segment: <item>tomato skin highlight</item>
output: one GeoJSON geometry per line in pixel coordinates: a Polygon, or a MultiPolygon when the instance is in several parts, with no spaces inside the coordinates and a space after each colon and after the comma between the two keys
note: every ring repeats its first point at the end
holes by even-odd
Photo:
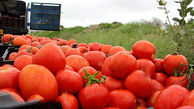
{"type": "Polygon", "coordinates": [[[108,90],[104,85],[95,83],[96,84],[92,84],[81,89],[78,95],[79,100],[81,104],[84,109],[101,109],[106,106],[108,105],[110,97],[109,91],[108,90]]]}
{"type": "Polygon", "coordinates": [[[26,99],[34,94],[38,94],[44,98],[46,102],[54,100],[58,95],[58,88],[57,81],[54,76],[48,69],[43,66],[39,65],[31,64],[26,66],[25,66],[19,74],[18,81],[20,90],[24,99],[26,99]]]}
{"type": "Polygon", "coordinates": [[[111,92],[110,93],[110,106],[117,107],[119,107],[121,109],[136,109],[136,96],[131,92],[125,89],[117,89],[111,92]]]}
{"type": "Polygon", "coordinates": [[[72,94],[63,92],[60,96],[57,97],[56,101],[61,103],[63,108],[64,109],[79,109],[79,103],[76,97],[73,95],[72,94]]]}
{"type": "MultiPolygon", "coordinates": [[[[180,65],[181,63],[185,65],[189,64],[188,63],[186,57],[182,55],[172,55],[168,54],[170,55],[165,56],[164,61],[164,69],[166,73],[170,75],[174,75],[175,72],[174,71],[175,68],[177,71],[177,69],[180,65]]],[[[181,66],[180,71],[181,73],[183,71],[184,74],[187,70],[188,69],[187,66],[181,66]]]]}
{"type": "Polygon", "coordinates": [[[157,97],[154,104],[154,109],[175,109],[182,105],[182,103],[189,92],[189,90],[179,85],[172,85],[168,87],[167,86],[164,90],[163,89],[157,97]]]}

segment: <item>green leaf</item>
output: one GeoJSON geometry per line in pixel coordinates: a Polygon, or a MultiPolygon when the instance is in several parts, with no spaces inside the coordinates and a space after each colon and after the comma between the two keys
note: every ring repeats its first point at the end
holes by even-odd
{"type": "Polygon", "coordinates": [[[188,6],[183,3],[180,4],[181,9],[186,9],[187,7],[188,6]]]}
{"type": "Polygon", "coordinates": [[[191,11],[192,11],[193,7],[188,7],[190,8],[187,8],[185,12],[188,13],[191,11]]]}
{"type": "Polygon", "coordinates": [[[193,1],[191,0],[185,0],[185,4],[188,5],[193,1]]]}
{"type": "Polygon", "coordinates": [[[179,19],[176,17],[171,20],[175,21],[179,23],[180,21],[180,19],[179,19]]]}
{"type": "Polygon", "coordinates": [[[194,16],[194,10],[192,10],[191,12],[190,10],[190,15],[193,16],[194,16]]]}
{"type": "Polygon", "coordinates": [[[176,3],[182,3],[179,1],[173,1],[176,3]]]}

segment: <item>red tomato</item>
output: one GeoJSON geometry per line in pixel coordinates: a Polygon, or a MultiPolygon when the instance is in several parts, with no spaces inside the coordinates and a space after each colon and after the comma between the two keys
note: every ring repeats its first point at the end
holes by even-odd
{"type": "Polygon", "coordinates": [[[39,65],[32,64],[30,65],[25,66],[19,74],[18,81],[21,93],[22,93],[22,96],[26,99],[34,94],[38,94],[44,98],[46,102],[47,101],[51,101],[55,99],[58,95],[58,87],[57,82],[54,76],[48,69],[43,66],[39,65]]]}
{"type": "Polygon", "coordinates": [[[17,53],[18,52],[12,52],[9,56],[9,58],[7,59],[11,60],[15,60],[17,53]]]}
{"type": "Polygon", "coordinates": [[[170,77],[166,80],[166,86],[170,86],[170,85],[177,84],[183,86],[184,87],[187,88],[187,85],[188,85],[189,81],[188,78],[187,78],[184,80],[185,76],[179,76],[179,77],[172,76],[170,77]],[[184,80],[184,81],[183,80],[184,80]]]}
{"type": "Polygon", "coordinates": [[[112,47],[109,52],[108,55],[111,56],[121,51],[126,51],[126,49],[120,46],[114,46],[116,47],[112,47]]]}
{"type": "Polygon", "coordinates": [[[59,91],[61,93],[67,91],[71,93],[75,93],[74,94],[78,92],[83,86],[83,80],[81,76],[79,75],[81,74],[75,73],[77,72],[66,70],[62,70],[64,71],[59,71],[55,76],[58,83],[59,91]]]}
{"type": "Polygon", "coordinates": [[[105,109],[121,109],[117,107],[105,107],[107,108],[102,108],[105,109]]]}
{"type": "Polygon", "coordinates": [[[64,68],[65,68],[66,63],[66,59],[64,53],[62,51],[57,45],[49,43],[49,44],[44,45],[37,53],[33,56],[32,61],[33,64],[37,64],[42,65],[49,69],[51,72],[55,74],[56,73],[60,70],[64,68]]]}
{"type": "Polygon", "coordinates": [[[119,53],[114,54],[111,59],[108,68],[109,66],[111,73],[110,71],[110,75],[116,78],[121,79],[125,79],[129,74],[131,72],[135,69],[136,64],[136,60],[135,57],[134,57],[131,55],[127,53],[121,52],[117,52],[119,53]]]}
{"type": "Polygon", "coordinates": [[[3,34],[5,35],[1,37],[1,41],[5,43],[6,42],[10,42],[12,37],[14,36],[10,34],[3,34]]]}
{"type": "Polygon", "coordinates": [[[100,43],[96,42],[92,43],[89,43],[88,46],[90,51],[101,51],[101,47],[102,47],[100,43]]]}
{"type": "Polygon", "coordinates": [[[177,108],[175,109],[194,109],[194,106],[182,106],[177,108]]]}
{"type": "Polygon", "coordinates": [[[14,68],[15,67],[20,70],[21,70],[27,65],[32,64],[32,56],[26,55],[22,55],[18,57],[15,59],[13,66],[14,64],[14,68]]]}
{"type": "Polygon", "coordinates": [[[151,81],[152,86],[152,90],[154,90],[151,92],[160,91],[164,89],[164,85],[163,85],[159,82],[153,79],[151,81]]]}
{"type": "Polygon", "coordinates": [[[65,70],[75,71],[73,69],[73,68],[67,65],[65,66],[65,70]]]}
{"type": "Polygon", "coordinates": [[[142,70],[143,71],[152,78],[154,75],[155,71],[155,67],[153,63],[151,63],[153,62],[147,59],[138,59],[137,62],[136,66],[136,70],[142,70]]]}
{"type": "MultiPolygon", "coordinates": [[[[180,66],[181,62],[182,64],[186,64],[187,65],[188,63],[186,57],[182,55],[167,55],[164,59],[164,69],[167,74],[174,75],[174,69],[175,69],[178,70],[176,69],[180,66]]],[[[184,68],[184,73],[187,71],[187,66],[182,66],[181,65],[180,72],[182,72],[184,68]]]]}
{"type": "Polygon", "coordinates": [[[155,66],[156,70],[156,72],[163,72],[164,70],[164,60],[162,59],[157,59],[153,60],[153,62],[155,66]]]}
{"type": "Polygon", "coordinates": [[[134,56],[138,58],[145,58],[151,60],[153,60],[155,56],[156,49],[153,44],[148,41],[144,40],[139,40],[141,41],[138,41],[133,45],[132,50],[134,56]]]}
{"type": "Polygon", "coordinates": [[[88,52],[88,48],[82,46],[77,48],[81,53],[81,54],[86,53],[88,52]]]}
{"type": "Polygon", "coordinates": [[[106,59],[106,56],[103,52],[99,51],[91,51],[87,52],[84,56],[85,59],[87,59],[87,61],[91,64],[89,65],[96,69],[99,70],[101,70],[102,65],[106,59]]]}
{"type": "MultiPolygon", "coordinates": [[[[86,67],[82,67],[78,72],[81,76],[87,76],[85,72],[83,71],[86,70],[89,74],[93,75],[98,72],[97,71],[97,69],[96,71],[93,67],[87,66],[86,67]]],[[[86,84],[88,80],[82,77],[83,79],[84,86],[86,84]]],[[[98,73],[97,77],[99,80],[101,76],[101,72],[99,72],[99,75],[98,73]]]]}
{"type": "Polygon", "coordinates": [[[79,103],[76,97],[73,95],[69,93],[62,93],[56,100],[56,101],[61,103],[63,108],[64,109],[79,109],[79,103]]]}
{"type": "Polygon", "coordinates": [[[113,46],[108,44],[106,45],[102,45],[101,51],[105,53],[106,54],[108,54],[110,50],[112,47],[113,46]]]}
{"type": "Polygon", "coordinates": [[[175,109],[182,105],[182,103],[189,92],[188,89],[185,88],[179,85],[172,85],[168,87],[161,91],[159,95],[157,97],[154,104],[154,109],[175,109]]]}
{"type": "Polygon", "coordinates": [[[139,106],[140,105],[146,107],[146,103],[144,99],[139,97],[137,99],[137,105],[139,106]]]}
{"type": "Polygon", "coordinates": [[[157,91],[153,93],[152,94],[147,100],[147,107],[153,107],[157,96],[159,95],[160,91],[157,91]]]}
{"type": "Polygon", "coordinates": [[[159,82],[164,85],[165,85],[165,83],[168,78],[168,76],[162,72],[158,72],[154,74],[153,79],[157,80],[159,82]]]}
{"type": "Polygon", "coordinates": [[[77,43],[77,41],[73,39],[70,39],[68,43],[68,45],[70,45],[74,43],[77,43]]]}
{"type": "Polygon", "coordinates": [[[106,77],[106,79],[104,83],[103,83],[109,90],[110,91],[117,89],[123,89],[124,87],[124,81],[116,79],[110,76],[108,77],[106,77]]]}
{"type": "Polygon", "coordinates": [[[136,96],[131,92],[125,89],[117,89],[111,92],[110,93],[110,106],[117,107],[119,107],[121,109],[136,109],[136,96]]]}
{"type": "Polygon", "coordinates": [[[74,55],[80,55],[81,57],[81,52],[76,48],[70,48],[70,49],[66,51],[65,55],[67,56],[74,55]]]}
{"type": "Polygon", "coordinates": [[[128,75],[128,76],[125,80],[125,87],[136,95],[136,96],[145,98],[149,97],[152,93],[152,89],[151,78],[145,74],[146,73],[140,70],[136,70],[134,71],[128,75]]]}
{"type": "Polygon", "coordinates": [[[82,47],[88,48],[88,45],[85,43],[79,43],[77,46],[77,48],[82,47]]]}
{"type": "Polygon", "coordinates": [[[184,100],[182,105],[194,106],[194,90],[192,90],[186,97],[184,100]]]}
{"type": "Polygon", "coordinates": [[[102,65],[101,71],[103,75],[110,76],[111,71],[109,67],[108,67],[111,61],[112,56],[110,56],[107,58],[106,59],[102,65]]]}
{"type": "Polygon", "coordinates": [[[106,106],[108,105],[109,101],[109,97],[110,97],[108,89],[103,85],[101,84],[92,84],[90,85],[85,87],[81,89],[78,95],[79,100],[81,104],[84,109],[101,109],[106,106]]]}
{"type": "Polygon", "coordinates": [[[38,100],[41,102],[45,102],[44,98],[38,94],[35,94],[31,96],[27,99],[27,101],[38,100]]]}
{"type": "Polygon", "coordinates": [[[12,88],[17,90],[18,88],[18,76],[20,72],[19,70],[14,67],[8,67],[4,66],[6,67],[0,67],[0,89],[5,88],[12,88]]]}
{"type": "Polygon", "coordinates": [[[60,49],[64,52],[62,53],[66,54],[66,52],[70,49],[72,48],[68,45],[62,45],[64,46],[60,46],[60,49]]]}
{"type": "Polygon", "coordinates": [[[18,51],[18,52],[15,57],[16,58],[22,55],[26,55],[33,56],[33,54],[28,52],[25,50],[22,50],[18,51]]]}

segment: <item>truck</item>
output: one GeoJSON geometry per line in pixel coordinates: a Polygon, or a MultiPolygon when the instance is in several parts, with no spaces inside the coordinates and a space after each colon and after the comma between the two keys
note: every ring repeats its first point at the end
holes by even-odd
{"type": "Polygon", "coordinates": [[[1,0],[0,3],[0,35],[6,34],[21,35],[26,34],[29,32],[29,28],[31,30],[44,30],[59,31],[60,27],[60,18],[61,8],[61,4],[53,3],[36,3],[38,2],[26,3],[25,1],[17,0],[1,0]]]}

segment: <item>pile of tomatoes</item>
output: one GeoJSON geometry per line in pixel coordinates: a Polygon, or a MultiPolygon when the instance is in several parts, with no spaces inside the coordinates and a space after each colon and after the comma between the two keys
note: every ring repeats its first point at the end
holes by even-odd
{"type": "Polygon", "coordinates": [[[97,42],[87,44],[85,43],[78,43],[72,39],[68,41],[63,39],[53,38],[53,39],[42,37],[35,37],[28,35],[16,36],[7,34],[0,40],[5,43],[13,42],[11,44],[21,46],[18,52],[10,53],[9,60],[14,60],[14,65],[9,65],[7,64],[0,67],[0,91],[8,91],[18,102],[27,102],[31,100],[39,100],[42,102],[61,102],[63,109],[141,109],[145,109],[149,107],[154,107],[154,109],[194,109],[194,90],[190,91],[187,88],[189,83],[188,66],[186,66],[188,63],[186,57],[182,55],[177,55],[169,54],[163,59],[159,59],[155,58],[156,49],[153,44],[148,41],[142,40],[136,42],[132,47],[131,51],[128,51],[124,48],[120,46],[114,46],[101,44],[97,42]],[[77,48],[72,48],[73,44],[77,44],[77,48]]]}

